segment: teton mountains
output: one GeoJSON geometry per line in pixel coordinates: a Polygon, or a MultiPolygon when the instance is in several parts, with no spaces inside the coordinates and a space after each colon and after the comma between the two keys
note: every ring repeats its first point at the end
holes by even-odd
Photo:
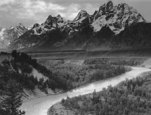
{"type": "Polygon", "coordinates": [[[88,11],[82,10],[80,11],[76,17],[72,21],[68,20],[68,21],[65,20],[59,15],[55,17],[49,15],[45,22],[41,24],[34,24],[32,28],[28,30],[29,29],[24,29],[25,31],[21,32],[22,34],[20,37],[20,33],[17,39],[12,37],[8,45],[5,45],[9,48],[18,49],[30,48],[41,49],[53,49],[51,50],[58,49],[93,49],[97,48],[101,49],[126,48],[147,48],[151,46],[151,31],[150,33],[151,28],[151,24],[146,22],[142,15],[141,14],[137,12],[137,10],[125,3],[121,3],[115,6],[111,0],[103,5],[91,15],[86,12],[88,11]]]}

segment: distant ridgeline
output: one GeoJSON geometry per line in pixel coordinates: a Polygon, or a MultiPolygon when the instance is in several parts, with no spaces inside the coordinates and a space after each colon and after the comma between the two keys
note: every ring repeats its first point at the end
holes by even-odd
{"type": "Polygon", "coordinates": [[[86,12],[85,10],[81,10],[78,14],[73,20],[69,21],[64,20],[60,15],[54,17],[50,15],[43,24],[34,24],[32,28],[28,29],[21,24],[16,27],[8,29],[1,29],[1,35],[0,46],[4,49],[8,48],[19,49],[48,49],[54,50],[59,49],[65,50],[66,49],[93,49],[97,48],[104,49],[111,49],[116,48],[114,49],[123,48],[146,48],[150,47],[151,43],[151,31],[150,33],[151,28],[151,24],[146,22],[142,16],[137,10],[125,3],[121,3],[115,6],[111,0],[103,5],[91,15],[86,12]]]}

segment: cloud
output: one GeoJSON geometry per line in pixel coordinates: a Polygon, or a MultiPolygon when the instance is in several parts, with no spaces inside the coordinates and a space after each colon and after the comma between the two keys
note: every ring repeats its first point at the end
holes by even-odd
{"type": "Polygon", "coordinates": [[[11,4],[15,2],[15,0],[1,0],[0,2],[0,6],[4,5],[11,4]]]}
{"type": "Polygon", "coordinates": [[[24,0],[24,3],[23,0],[18,0],[18,3],[20,7],[18,9],[17,8],[15,12],[16,14],[18,19],[32,19],[38,22],[42,22],[44,20],[45,16],[51,15],[55,16],[59,14],[65,18],[67,19],[71,19],[75,18],[77,14],[80,10],[81,9],[80,5],[76,4],[70,4],[69,6],[65,6],[50,2],[51,1],[47,2],[43,0],[24,0]]]}
{"type": "Polygon", "coordinates": [[[25,19],[32,18],[38,20],[39,20],[38,17],[39,19],[42,14],[50,12],[55,13],[61,11],[65,9],[63,6],[56,4],[50,2],[48,3],[42,0],[35,0],[37,1],[33,0],[24,0],[24,1],[22,4],[20,1],[20,6],[22,6],[22,9],[21,7],[18,13],[17,11],[18,15],[18,16],[16,17],[25,19]]]}
{"type": "Polygon", "coordinates": [[[65,18],[71,20],[77,16],[78,12],[79,12],[81,7],[79,6],[81,5],[76,4],[72,4],[70,5],[64,9],[65,10],[61,12],[57,12],[59,13],[65,18]]]}

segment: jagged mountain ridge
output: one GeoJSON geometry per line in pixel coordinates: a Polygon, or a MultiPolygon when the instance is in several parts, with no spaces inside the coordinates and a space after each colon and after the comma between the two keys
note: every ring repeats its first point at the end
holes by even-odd
{"type": "Polygon", "coordinates": [[[137,12],[137,10],[125,3],[118,4],[117,6],[114,6],[112,1],[110,1],[106,4],[105,4],[99,8],[99,11],[96,11],[93,16],[93,19],[92,26],[94,26],[94,30],[97,31],[99,31],[104,25],[108,25],[113,32],[117,34],[121,32],[121,31],[125,29],[125,27],[130,26],[132,24],[140,22],[145,22],[145,20],[141,15],[141,14],[137,12]]]}
{"type": "Polygon", "coordinates": [[[8,47],[11,43],[12,42],[16,40],[28,30],[27,28],[20,23],[20,24],[14,27],[6,28],[2,28],[0,31],[0,48],[3,49],[8,47]]]}
{"type": "MultiPolygon", "coordinates": [[[[59,15],[55,17],[49,15],[45,22],[41,24],[34,24],[34,25],[31,29],[26,32],[10,45],[12,47],[10,48],[19,49],[35,47],[52,49],[61,48],[68,48],[76,49],[80,48],[80,49],[93,47],[97,46],[99,47],[103,45],[104,43],[113,41],[112,37],[113,38],[119,34],[127,28],[132,25],[139,24],[137,23],[145,22],[145,20],[140,13],[139,13],[132,7],[125,3],[117,4],[119,5],[114,5],[112,1],[110,1],[99,7],[99,11],[95,11],[93,15],[88,14],[85,10],[81,10],[75,18],[71,21],[67,21],[65,20],[59,15]],[[108,32],[107,35],[102,35],[107,32],[108,32]]],[[[108,43],[111,44],[113,43],[108,43]]]]}

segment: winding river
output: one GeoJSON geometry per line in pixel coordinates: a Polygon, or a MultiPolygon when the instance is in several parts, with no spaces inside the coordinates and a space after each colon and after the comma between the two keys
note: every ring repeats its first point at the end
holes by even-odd
{"type": "Polygon", "coordinates": [[[48,109],[53,105],[59,102],[63,99],[66,99],[68,95],[68,97],[75,97],[81,95],[83,95],[91,93],[95,90],[97,92],[101,91],[104,89],[102,88],[107,88],[109,86],[115,86],[119,84],[121,82],[127,79],[132,79],[137,77],[146,72],[147,72],[151,71],[151,69],[150,69],[143,67],[132,67],[132,70],[123,74],[110,79],[95,82],[88,85],[83,86],[79,88],[73,90],[66,93],[56,95],[52,95],[39,98],[28,101],[23,103],[21,110],[24,110],[26,113],[26,115],[47,115],[48,109]]]}

